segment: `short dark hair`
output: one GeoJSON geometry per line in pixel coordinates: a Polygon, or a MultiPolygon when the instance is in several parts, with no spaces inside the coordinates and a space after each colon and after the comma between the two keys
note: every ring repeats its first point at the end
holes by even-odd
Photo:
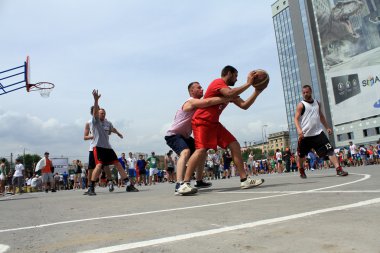
{"type": "Polygon", "coordinates": [[[224,67],[221,72],[221,77],[222,77],[226,76],[230,71],[233,75],[233,73],[237,73],[238,72],[237,69],[232,66],[228,65],[224,67]]]}
{"type": "Polygon", "coordinates": [[[188,86],[188,90],[190,93],[190,90],[194,84],[198,83],[199,85],[199,82],[195,81],[193,82],[191,82],[188,86]]]}
{"type": "Polygon", "coordinates": [[[305,85],[301,88],[303,89],[308,88],[312,91],[312,87],[309,85],[305,85]]]}
{"type": "Polygon", "coordinates": [[[1,162],[5,163],[6,161],[6,159],[5,158],[1,158],[1,162]]]}

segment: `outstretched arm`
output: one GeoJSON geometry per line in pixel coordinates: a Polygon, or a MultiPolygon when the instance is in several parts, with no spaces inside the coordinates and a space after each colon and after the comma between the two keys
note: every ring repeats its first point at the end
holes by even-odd
{"type": "Polygon", "coordinates": [[[123,137],[123,135],[119,132],[118,131],[116,128],[112,127],[111,133],[112,132],[116,134],[122,139],[123,137]]]}
{"type": "Polygon", "coordinates": [[[95,118],[99,118],[99,106],[98,101],[101,96],[98,92],[99,91],[94,89],[92,93],[94,98],[94,102],[93,117],[95,118]]]}
{"type": "Polygon", "coordinates": [[[245,101],[239,97],[233,102],[239,107],[245,110],[246,110],[254,103],[256,99],[260,94],[263,90],[261,90],[255,89],[254,93],[246,100],[245,101]]]}
{"type": "Polygon", "coordinates": [[[250,87],[253,83],[257,75],[255,71],[251,71],[248,75],[246,83],[239,87],[233,88],[226,88],[220,89],[220,93],[225,97],[234,98],[238,96],[250,87]]]}
{"type": "Polygon", "coordinates": [[[201,99],[197,99],[195,98],[188,101],[184,104],[183,109],[185,111],[190,111],[194,109],[200,108],[204,108],[219,104],[226,103],[230,102],[232,100],[231,98],[221,97],[211,97],[213,98],[201,99]]]}

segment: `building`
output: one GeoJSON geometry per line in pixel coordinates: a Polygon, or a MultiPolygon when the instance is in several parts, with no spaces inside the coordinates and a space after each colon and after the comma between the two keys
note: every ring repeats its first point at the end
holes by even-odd
{"type": "Polygon", "coordinates": [[[303,85],[308,84],[313,88],[314,98],[321,102],[321,109],[334,131],[334,136],[329,140],[337,146],[346,146],[350,140],[357,144],[365,144],[377,141],[380,136],[380,65],[376,58],[380,58],[380,2],[369,0],[346,1],[342,0],[279,0],[272,4],[272,13],[282,79],[290,140],[291,149],[297,145],[297,134],[294,122],[294,115],[297,104],[302,98],[301,90],[303,85]]]}
{"type": "Polygon", "coordinates": [[[289,131],[280,131],[282,132],[278,132],[270,134],[269,133],[268,140],[267,151],[271,150],[275,150],[274,151],[278,149],[283,150],[285,150],[286,147],[290,147],[289,131]]]}

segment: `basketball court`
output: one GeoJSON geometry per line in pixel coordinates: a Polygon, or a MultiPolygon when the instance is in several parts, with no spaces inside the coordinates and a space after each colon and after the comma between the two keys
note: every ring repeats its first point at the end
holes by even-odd
{"type": "Polygon", "coordinates": [[[380,252],[380,241],[378,235],[380,224],[380,165],[346,169],[351,174],[346,177],[336,177],[333,169],[320,171],[308,172],[308,179],[303,180],[295,173],[276,175],[264,175],[265,183],[257,188],[242,191],[239,187],[239,178],[212,181],[214,185],[208,189],[201,189],[196,196],[174,196],[174,184],[165,183],[140,187],[137,193],[125,192],[125,188],[117,189],[112,194],[105,188],[97,190],[97,196],[84,196],[82,190],[70,191],[60,191],[56,193],[31,193],[0,198],[0,252],[200,252],[380,252]]]}

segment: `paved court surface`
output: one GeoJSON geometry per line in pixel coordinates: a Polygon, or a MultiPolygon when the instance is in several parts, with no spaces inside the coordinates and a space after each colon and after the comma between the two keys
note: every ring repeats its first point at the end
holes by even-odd
{"type": "Polygon", "coordinates": [[[346,177],[336,177],[333,169],[309,172],[306,180],[301,179],[294,173],[275,175],[263,175],[266,181],[261,187],[240,191],[238,178],[214,181],[212,188],[202,190],[195,196],[174,196],[174,185],[165,183],[152,186],[140,187],[141,191],[137,193],[126,193],[123,188],[110,193],[105,189],[98,189],[98,196],[83,196],[83,191],[62,191],[55,193],[35,193],[4,197],[0,197],[0,252],[179,252],[287,252],[369,252],[380,253],[380,166],[368,166],[356,168],[349,168],[350,175],[346,177]]]}

